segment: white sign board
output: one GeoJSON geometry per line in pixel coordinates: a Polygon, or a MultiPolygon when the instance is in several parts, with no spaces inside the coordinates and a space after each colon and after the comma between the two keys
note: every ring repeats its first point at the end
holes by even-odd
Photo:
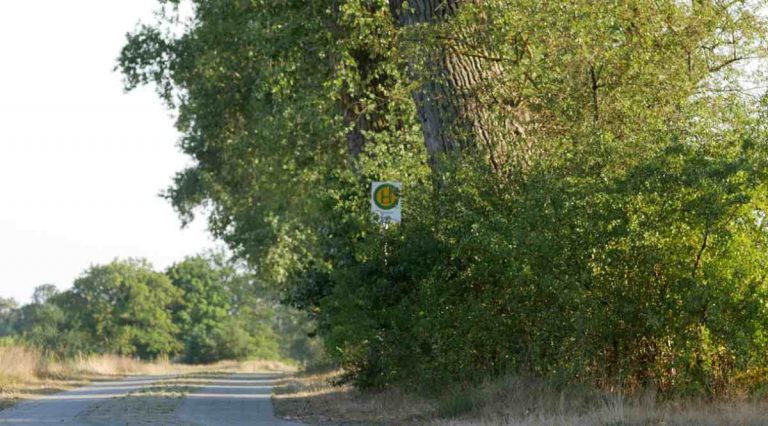
{"type": "Polygon", "coordinates": [[[399,182],[373,182],[371,192],[371,203],[372,213],[379,218],[380,222],[385,224],[390,223],[401,223],[401,192],[402,184],[399,182]]]}

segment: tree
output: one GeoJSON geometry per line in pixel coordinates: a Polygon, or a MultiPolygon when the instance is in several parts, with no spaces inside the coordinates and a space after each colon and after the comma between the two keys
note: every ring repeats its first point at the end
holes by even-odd
{"type": "Polygon", "coordinates": [[[47,303],[47,301],[59,294],[59,292],[55,285],[49,284],[44,284],[35,288],[33,293],[32,300],[34,304],[43,305],[47,303]]]}
{"type": "Polygon", "coordinates": [[[710,90],[735,90],[733,75],[736,66],[760,56],[765,47],[760,35],[765,29],[758,9],[751,1],[711,1],[687,4],[671,0],[652,4],[645,0],[610,3],[544,3],[537,1],[476,0],[390,0],[389,5],[400,32],[411,75],[420,86],[413,92],[428,152],[432,157],[442,153],[489,154],[489,163],[498,171],[515,174],[528,169],[536,155],[557,155],[549,144],[570,132],[600,128],[620,133],[628,126],[654,121],[678,112],[692,95],[710,90]]]}
{"type": "Polygon", "coordinates": [[[4,298],[0,297],[0,338],[12,334],[18,320],[18,302],[12,298],[4,298]]]}
{"type": "Polygon", "coordinates": [[[181,292],[181,296],[172,308],[174,321],[179,327],[179,338],[184,342],[185,348],[183,353],[186,361],[194,363],[207,363],[223,359],[225,348],[221,348],[222,342],[215,338],[214,333],[221,328],[224,322],[229,318],[231,311],[229,294],[225,286],[221,272],[214,267],[209,259],[202,256],[188,257],[181,262],[170,267],[166,273],[173,285],[181,292]]]}
{"type": "MultiPolygon", "coordinates": [[[[86,331],[82,329],[78,315],[74,308],[72,293],[68,291],[48,296],[44,303],[31,303],[20,308],[20,313],[15,332],[19,336],[27,343],[37,348],[46,355],[61,358],[69,358],[96,350],[86,331]]],[[[43,286],[37,288],[44,288],[49,291],[51,287],[43,286]]]]}
{"type": "Polygon", "coordinates": [[[409,92],[404,82],[404,65],[393,46],[394,29],[385,1],[309,2],[300,1],[251,3],[196,1],[194,24],[180,37],[168,37],[166,29],[177,19],[172,10],[166,9],[162,25],[145,27],[130,35],[119,62],[128,89],[154,82],[166,104],[180,109],[178,127],[184,134],[183,150],[196,160],[194,166],[178,174],[167,196],[185,220],[189,220],[197,207],[210,201],[217,206],[209,217],[210,230],[229,244],[234,253],[260,268],[260,278],[269,285],[291,291],[299,279],[314,288],[294,292],[313,295],[314,302],[328,291],[310,277],[328,275],[328,264],[351,258],[350,243],[367,215],[361,190],[385,169],[407,184],[417,184],[426,174],[424,150],[412,104],[395,101],[409,92]],[[355,217],[348,221],[327,220],[345,214],[354,205],[355,217]]]}
{"type": "Polygon", "coordinates": [[[150,359],[177,354],[182,349],[176,338],[178,327],[173,323],[170,308],[180,297],[180,291],[176,289],[164,274],[153,271],[150,264],[143,260],[132,259],[125,261],[116,260],[109,264],[90,268],[76,280],[71,291],[72,302],[68,307],[75,310],[83,330],[88,333],[94,348],[101,353],[113,353],[150,359]]]}
{"type": "MultiPolygon", "coordinates": [[[[167,274],[173,284],[182,294],[177,303],[172,306],[174,321],[179,327],[179,340],[184,342],[183,358],[190,363],[208,363],[228,359],[245,359],[250,358],[277,359],[285,356],[289,350],[281,351],[281,336],[277,336],[278,320],[274,307],[275,302],[247,270],[228,259],[221,251],[189,257],[169,268],[167,274]]],[[[287,338],[297,339],[296,335],[287,338]]]]}
{"type": "Polygon", "coordinates": [[[509,156],[514,157],[515,166],[521,167],[530,161],[532,147],[528,141],[529,111],[517,93],[505,93],[500,89],[491,95],[494,86],[504,86],[503,80],[507,74],[502,61],[495,57],[479,34],[487,33],[494,21],[487,16],[474,20],[463,20],[457,25],[453,23],[461,13],[461,9],[483,4],[483,2],[467,2],[459,0],[418,0],[414,1],[390,0],[389,4],[395,21],[405,34],[402,38],[413,41],[409,62],[410,74],[420,82],[413,95],[418,112],[427,151],[435,164],[438,156],[486,152],[493,169],[500,171],[509,156]],[[510,148],[514,139],[518,140],[513,152],[510,148]],[[499,106],[503,107],[503,111],[495,110],[499,106]]]}

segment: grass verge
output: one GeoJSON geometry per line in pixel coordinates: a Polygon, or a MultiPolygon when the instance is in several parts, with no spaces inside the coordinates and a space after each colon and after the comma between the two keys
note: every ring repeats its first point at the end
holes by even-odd
{"type": "Polygon", "coordinates": [[[76,386],[85,385],[89,381],[85,374],[76,373],[71,367],[53,363],[44,359],[37,352],[21,346],[0,346],[0,410],[6,409],[20,401],[59,392],[76,386]]]}
{"type": "Polygon", "coordinates": [[[421,424],[433,417],[437,410],[437,403],[393,389],[376,393],[363,393],[348,385],[335,386],[343,374],[339,371],[328,371],[317,373],[301,373],[282,380],[275,388],[273,398],[275,412],[277,416],[285,419],[320,425],[327,424],[402,425],[414,425],[421,424]]]}
{"type": "Polygon", "coordinates": [[[477,387],[448,389],[441,397],[428,399],[396,390],[373,393],[362,393],[349,386],[334,386],[334,381],[340,376],[340,372],[328,372],[319,374],[300,374],[286,380],[274,391],[275,413],[282,418],[314,424],[377,425],[480,426],[606,426],[654,425],[677,426],[749,426],[768,425],[768,403],[763,399],[737,399],[726,401],[710,401],[690,399],[659,401],[653,393],[630,396],[605,393],[590,388],[575,386],[560,391],[544,381],[532,378],[510,377],[477,387]]]}

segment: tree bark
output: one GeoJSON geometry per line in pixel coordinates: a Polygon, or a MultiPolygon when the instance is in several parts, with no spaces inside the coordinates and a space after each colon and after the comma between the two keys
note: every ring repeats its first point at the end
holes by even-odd
{"type": "Polygon", "coordinates": [[[529,121],[527,111],[514,96],[499,96],[498,89],[505,73],[501,60],[494,58],[478,43],[472,42],[482,27],[479,22],[462,26],[449,24],[466,3],[480,4],[483,0],[390,0],[390,8],[397,26],[402,29],[426,30],[428,35],[437,35],[437,37],[427,37],[417,34],[420,56],[409,58],[410,72],[421,82],[413,95],[421,123],[428,154],[434,168],[439,157],[467,152],[485,152],[492,167],[499,172],[510,161],[522,166],[528,163],[530,150],[526,136],[525,123],[529,121]]]}

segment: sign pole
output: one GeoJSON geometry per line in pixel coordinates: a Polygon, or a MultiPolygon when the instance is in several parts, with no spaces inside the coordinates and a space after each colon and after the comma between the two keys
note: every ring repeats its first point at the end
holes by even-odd
{"type": "Polygon", "coordinates": [[[385,221],[383,225],[384,250],[384,257],[383,255],[384,264],[385,268],[388,268],[388,257],[389,253],[388,246],[388,235],[389,222],[385,221]]]}

